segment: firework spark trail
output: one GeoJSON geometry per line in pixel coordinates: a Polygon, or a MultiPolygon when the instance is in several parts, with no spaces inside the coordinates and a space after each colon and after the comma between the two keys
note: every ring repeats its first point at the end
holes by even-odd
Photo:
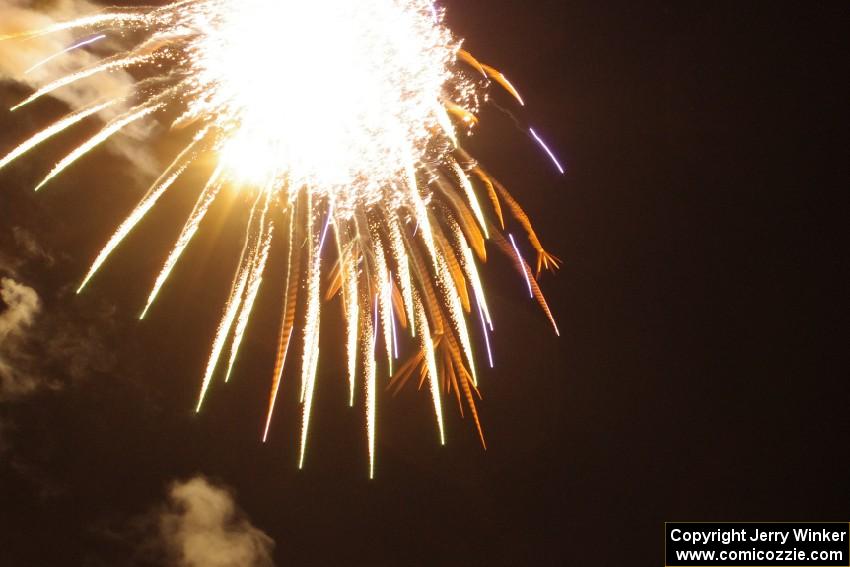
{"type": "Polygon", "coordinates": [[[333,205],[332,203],[328,205],[328,210],[326,214],[326,218],[324,223],[318,248],[318,253],[320,256],[323,249],[329,226],[330,226],[333,216],[333,205]]]}
{"type": "Polygon", "coordinates": [[[424,354],[429,382],[440,439],[441,444],[445,446],[445,436],[441,402],[440,395],[439,378],[433,344],[424,307],[418,297],[415,297],[416,305],[416,315],[420,329],[420,340],[424,354]]]}
{"type": "Polygon", "coordinates": [[[129,113],[113,121],[70,153],[58,163],[54,167],[46,177],[41,182],[37,184],[34,190],[38,191],[46,184],[73,163],[123,128],[136,121],[140,120],[161,108],[161,105],[151,105],[129,113]]]}
{"type": "Polygon", "coordinates": [[[312,209],[310,196],[308,192],[307,197],[308,221],[307,232],[310,236],[311,241],[308,245],[307,302],[307,310],[304,328],[304,351],[301,378],[301,399],[303,406],[302,429],[299,459],[299,468],[303,468],[304,458],[306,450],[315,383],[318,358],[319,323],[321,266],[321,257],[317,245],[312,242],[313,237],[312,209]]]}
{"type": "MultiPolygon", "coordinates": [[[[349,391],[349,406],[353,408],[354,402],[356,379],[356,367],[358,340],[359,314],[359,295],[357,279],[357,269],[356,262],[349,261],[344,263],[343,268],[344,278],[346,282],[345,286],[347,315],[347,347],[349,391]]],[[[348,254],[356,255],[349,250],[348,254]]]]}
{"type": "Polygon", "coordinates": [[[215,336],[212,351],[203,378],[201,390],[196,407],[196,412],[200,412],[203,403],[220,356],[223,349],[233,322],[237,314],[239,303],[235,301],[235,296],[241,296],[244,291],[247,282],[249,271],[244,265],[238,273],[235,289],[231,292],[231,298],[227,304],[225,315],[220,324],[215,336]]]}
{"type": "Polygon", "coordinates": [[[0,160],[0,170],[4,167],[25,153],[53,136],[62,132],[70,127],[103,110],[114,104],[116,100],[112,100],[84,109],[74,112],[70,114],[37,133],[23,143],[18,146],[0,160]]]}
{"type": "Polygon", "coordinates": [[[246,253],[250,254],[252,236],[258,229],[255,225],[255,219],[260,199],[263,195],[259,195],[252,206],[248,224],[249,228],[245,238],[237,272],[231,287],[230,295],[225,307],[225,313],[216,332],[210,357],[209,357],[196,407],[196,412],[200,411],[217,365],[234,321],[236,319],[251,272],[251,265],[246,259],[246,253]]]}
{"type": "Polygon", "coordinates": [[[151,209],[165,192],[177,179],[189,165],[193,158],[192,153],[201,139],[196,137],[175,159],[148,191],[136,207],[120,226],[97,256],[77,290],[79,294],[117,246],[122,242],[131,231],[151,209]]]}
{"type": "MultiPolygon", "coordinates": [[[[525,262],[521,254],[514,238],[512,234],[508,234],[509,238],[517,259],[520,265],[525,266],[525,262]]],[[[528,289],[529,297],[533,299],[534,295],[533,294],[532,286],[530,277],[527,270],[523,270],[523,272],[528,289]]]]}
{"type": "MultiPolygon", "coordinates": [[[[454,285],[445,260],[438,252],[435,243],[435,239],[428,213],[423,202],[418,197],[418,192],[414,201],[420,234],[420,238],[424,243],[431,259],[436,276],[436,282],[444,294],[445,306],[449,314],[449,318],[459,329],[463,334],[465,331],[463,310],[460,302],[460,298],[457,290],[454,285]]],[[[471,347],[467,336],[464,344],[464,354],[469,362],[473,379],[475,379],[475,371],[471,353],[471,347]]]]}
{"type": "Polygon", "coordinates": [[[389,313],[391,321],[392,339],[393,355],[393,359],[398,359],[399,355],[398,344],[398,331],[396,322],[395,311],[393,308],[393,288],[392,273],[389,273],[386,288],[387,299],[385,300],[390,304],[389,313]]]}
{"type": "Polygon", "coordinates": [[[135,13],[130,13],[122,14],[114,12],[109,12],[79,18],[75,20],[55,24],[42,29],[27,32],[3,35],[0,35],[0,41],[4,41],[12,39],[26,39],[55,33],[70,30],[95,26],[103,24],[115,26],[122,24],[139,23],[145,23],[148,19],[147,14],[135,13]]]}
{"type": "Polygon", "coordinates": [[[470,203],[481,228],[484,232],[485,239],[490,237],[489,236],[484,218],[483,212],[470,182],[466,174],[457,162],[453,162],[453,167],[461,186],[464,190],[467,198],[470,203]]]}
{"type": "Polygon", "coordinates": [[[147,313],[183,252],[197,231],[210,206],[216,198],[221,187],[220,179],[221,171],[220,166],[212,174],[197,201],[191,213],[158,276],[150,293],[145,306],[139,318],[144,319],[147,313]]]}
{"type": "Polygon", "coordinates": [[[525,106],[525,102],[515,87],[511,83],[504,74],[490,66],[484,64],[480,64],[481,67],[490,78],[494,80],[503,87],[518,101],[521,106],[525,106]]]}
{"type": "Polygon", "coordinates": [[[102,72],[104,72],[114,69],[124,69],[129,66],[136,65],[150,61],[152,58],[151,54],[142,56],[134,56],[120,57],[106,61],[82,71],[63,77],[40,88],[31,95],[10,109],[12,112],[25,106],[54,91],[102,72]]]}
{"type": "Polygon", "coordinates": [[[273,223],[267,220],[269,209],[271,193],[265,192],[263,208],[259,224],[261,231],[257,238],[258,245],[255,249],[251,262],[252,266],[238,318],[231,346],[231,351],[224,382],[228,382],[245,332],[262,279],[270,248],[273,234],[273,223]]]}
{"type": "Polygon", "coordinates": [[[407,255],[405,251],[398,215],[392,214],[388,222],[390,233],[391,250],[396,263],[398,276],[404,304],[407,311],[407,319],[409,323],[411,335],[416,337],[416,328],[414,315],[413,292],[413,284],[411,278],[410,267],[407,255]]]}
{"type": "Polygon", "coordinates": [[[459,226],[455,222],[453,231],[456,237],[457,245],[461,252],[462,264],[466,277],[471,283],[476,300],[491,331],[493,330],[493,325],[486,299],[484,291],[474,258],[470,249],[466,244],[459,226]]]}
{"type": "Polygon", "coordinates": [[[560,337],[560,332],[557,324],[549,308],[544,296],[531,271],[530,267],[521,256],[516,254],[516,250],[511,248],[511,244],[501,237],[494,238],[495,244],[506,254],[510,256],[514,259],[514,264],[519,272],[524,275],[532,290],[532,298],[536,300],[551,324],[556,335],[560,337]]]}
{"type": "MultiPolygon", "coordinates": [[[[477,386],[478,380],[472,352],[471,342],[466,325],[466,320],[460,298],[456,288],[450,287],[447,281],[450,277],[445,275],[441,278],[443,285],[447,287],[444,289],[446,305],[450,316],[450,320],[453,324],[457,333],[464,356],[466,360],[473,383],[477,386]]],[[[444,259],[441,255],[438,260],[440,267],[440,273],[447,274],[449,270],[444,259]]]]}
{"type": "MultiPolygon", "coordinates": [[[[537,269],[557,269],[559,260],[544,250],[525,212],[505,188],[462,149],[461,141],[478,123],[478,111],[490,84],[500,86],[521,105],[526,104],[515,87],[500,71],[474,58],[444,24],[444,11],[428,0],[319,0],[303,3],[264,0],[183,0],[162,7],[107,11],[37,30],[0,37],[0,41],[24,40],[45,34],[74,31],[85,38],[29,67],[28,72],[108,37],[110,53],[98,61],[41,82],[13,110],[67,90],[94,91],[90,84],[116,71],[143,77],[116,96],[104,92],[30,137],[0,159],[1,169],[48,139],[118,106],[99,131],[69,151],[35,188],[39,189],[127,126],[159,120],[168,132],[184,128],[193,138],[151,186],[95,258],[78,291],[82,290],[115,250],[189,167],[215,164],[155,281],[140,316],[144,318],[218,197],[227,190],[239,191],[250,206],[243,246],[203,375],[196,410],[200,411],[225,349],[229,347],[224,381],[231,377],[272,249],[272,234],[279,215],[288,222],[288,249],[278,345],[262,438],[267,440],[291,341],[298,335],[303,341],[300,372],[301,429],[298,466],[304,466],[318,370],[323,268],[334,265],[327,297],[341,294],[350,406],[360,383],[363,388],[370,478],[374,476],[378,369],[376,358],[378,333],[382,333],[392,386],[397,390],[418,370],[420,387],[428,380],[441,444],[446,442],[441,392],[453,393],[461,408],[468,407],[483,444],[484,438],[475,403],[478,381],[467,317],[479,318],[491,367],[494,363],[489,334],[494,327],[476,259],[485,263],[490,242],[511,258],[557,333],[557,327],[537,282],[511,233],[505,240],[502,203],[524,230],[537,256],[537,269]],[[405,335],[415,338],[418,347],[409,360],[393,365],[405,335]],[[325,258],[325,240],[333,227],[337,258],[325,258]]],[[[524,127],[561,171],[554,153],[532,129],[524,127]]]]}
{"type": "Polygon", "coordinates": [[[386,267],[386,261],[382,245],[376,238],[375,247],[375,251],[377,271],[376,275],[377,301],[377,305],[380,313],[381,327],[383,334],[387,359],[388,369],[388,374],[392,376],[392,323],[390,318],[390,314],[392,309],[391,300],[387,293],[389,280],[389,274],[386,267]]]}
{"type": "Polygon", "coordinates": [[[270,399],[269,408],[262,438],[263,443],[267,442],[270,427],[273,415],[273,411],[276,403],[277,395],[279,390],[277,386],[282,378],[283,366],[288,350],[293,328],[290,328],[285,341],[286,346],[283,350],[279,360],[276,364],[276,367],[274,375],[275,387],[274,385],[270,399]]]}
{"type": "Polygon", "coordinates": [[[563,167],[553,152],[534,130],[533,128],[529,128],[529,131],[538,144],[543,148],[559,171],[562,175],[566,172],[563,167]]]}
{"type": "Polygon", "coordinates": [[[476,301],[476,304],[480,319],[482,331],[485,341],[489,364],[490,368],[494,368],[494,364],[493,357],[489,336],[487,324],[485,320],[485,316],[480,302],[476,301]]]}
{"type": "Polygon", "coordinates": [[[376,359],[375,355],[377,331],[377,297],[373,303],[376,309],[373,322],[370,322],[368,317],[364,319],[365,328],[364,334],[363,362],[365,373],[365,396],[367,431],[367,439],[369,462],[369,478],[374,478],[375,445],[376,409],[376,359]]]}
{"type": "Polygon", "coordinates": [[[108,37],[102,33],[97,36],[80,41],[48,57],[33,65],[23,72],[24,74],[28,74],[47,63],[74,50],[89,45],[108,37]]]}

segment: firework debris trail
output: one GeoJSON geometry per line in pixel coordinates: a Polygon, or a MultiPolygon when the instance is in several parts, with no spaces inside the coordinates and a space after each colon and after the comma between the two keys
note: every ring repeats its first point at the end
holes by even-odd
{"type": "MultiPolygon", "coordinates": [[[[340,294],[345,325],[349,404],[355,405],[359,370],[364,390],[370,477],[374,475],[379,341],[384,343],[390,389],[397,392],[416,372],[432,397],[439,441],[445,443],[442,393],[453,393],[462,414],[465,402],[484,444],[475,398],[480,395],[467,317],[480,322],[490,367],[494,364],[489,335],[494,329],[478,264],[487,259],[486,244],[490,241],[513,262],[557,333],[557,326],[536,280],[542,268],[556,270],[559,260],[545,251],[523,208],[499,182],[460,147],[459,133],[470,134],[491,82],[501,87],[522,107],[525,103],[516,88],[501,72],[473,57],[444,25],[443,12],[427,0],[326,0],[310,3],[280,3],[269,0],[185,0],[159,8],[108,10],[39,29],[0,37],[0,42],[25,42],[59,32],[75,34],[76,41],[62,50],[34,60],[28,70],[48,70],[70,52],[113,46],[98,62],[50,78],[11,110],[17,111],[69,86],[115,71],[135,71],[142,77],[128,90],[72,110],[0,158],[0,169],[61,132],[88,121],[112,105],[123,109],[59,161],[35,189],[40,189],[81,158],[137,121],[170,120],[169,129],[191,131],[191,139],[152,185],[102,249],[78,288],[80,292],[132,230],[185,172],[211,157],[217,163],[157,277],[140,317],[144,318],[217,197],[225,191],[239,191],[252,203],[240,260],[211,348],[196,408],[199,412],[227,347],[225,381],[231,375],[273,244],[275,224],[284,224],[287,262],[278,345],[262,438],[267,440],[289,350],[300,334],[302,423],[298,467],[304,465],[318,364],[322,282],[326,280],[325,300],[340,294]],[[536,275],[525,261],[513,235],[505,233],[503,205],[526,234],[537,256],[536,275]],[[393,369],[402,328],[419,344],[413,355],[393,369]],[[336,246],[326,245],[330,231],[336,246]],[[484,193],[489,209],[478,198],[484,193]]],[[[532,128],[526,129],[563,174],[559,160],[532,128]]]]}

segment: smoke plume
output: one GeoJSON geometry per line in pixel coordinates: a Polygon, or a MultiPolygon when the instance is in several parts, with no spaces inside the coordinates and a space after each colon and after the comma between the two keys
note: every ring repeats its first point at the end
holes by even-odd
{"type": "Polygon", "coordinates": [[[170,562],[175,567],[268,567],[273,565],[271,557],[274,541],[263,532],[251,524],[235,503],[232,495],[228,490],[213,485],[201,475],[184,482],[176,482],[170,487],[168,504],[159,517],[160,538],[165,545],[170,562]]]}

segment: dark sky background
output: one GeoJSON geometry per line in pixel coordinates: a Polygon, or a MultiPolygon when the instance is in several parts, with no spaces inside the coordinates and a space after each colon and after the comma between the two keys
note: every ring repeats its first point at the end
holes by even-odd
{"type": "MultiPolygon", "coordinates": [[[[35,197],[29,190],[75,135],[63,138],[0,172],[0,251],[44,301],[39,332],[60,334],[70,345],[36,337],[34,365],[50,385],[18,401],[0,402],[0,566],[157,565],[146,547],[145,515],[162,502],[170,482],[200,474],[229,487],[252,523],[275,540],[277,565],[662,565],[663,521],[848,520],[850,469],[847,464],[846,253],[837,238],[847,231],[830,194],[847,188],[846,121],[836,115],[846,103],[844,46],[846,3],[498,1],[446,1],[449,23],[479,58],[505,71],[528,102],[523,117],[543,134],[569,168],[561,178],[537,148],[501,113],[489,110],[469,147],[515,194],[534,220],[545,246],[565,261],[562,270],[541,283],[563,332],[555,338],[506,261],[497,257],[485,267],[495,321],[496,370],[481,372],[484,400],[479,404],[489,448],[483,452],[471,424],[447,404],[447,447],[437,446],[427,393],[409,389],[379,398],[377,478],[369,482],[362,411],[347,409],[335,304],[329,306],[306,470],[297,471],[298,415],[296,379],[286,384],[268,445],[258,441],[277,334],[278,288],[264,284],[233,379],[213,386],[203,414],[193,412],[199,381],[238,251],[241,218],[218,205],[144,324],[135,320],[152,280],[194,199],[191,181],[163,201],[79,297],[73,291],[102,243],[140,195],[128,165],[101,151],[35,197]]],[[[0,113],[0,148],[9,148],[62,107],[49,102],[26,114],[0,113]]],[[[7,82],[0,89],[0,104],[7,108],[26,91],[7,82]]],[[[278,255],[271,261],[269,282],[283,272],[278,255]]]]}

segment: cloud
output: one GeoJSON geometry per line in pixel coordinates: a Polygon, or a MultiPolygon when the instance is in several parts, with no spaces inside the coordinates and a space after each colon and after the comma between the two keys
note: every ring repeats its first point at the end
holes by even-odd
{"type": "Polygon", "coordinates": [[[224,488],[213,485],[201,475],[184,482],[176,482],[170,487],[167,506],[159,514],[159,536],[173,567],[266,567],[274,565],[271,558],[274,541],[266,534],[254,526],[237,506],[231,492],[224,488]]]}
{"type": "Polygon", "coordinates": [[[108,371],[115,365],[115,356],[105,344],[103,336],[114,323],[114,307],[105,303],[82,310],[64,299],[69,290],[60,291],[56,300],[50,302],[50,309],[46,308],[35,289],[11,277],[0,277],[0,361],[0,402],[19,400],[41,389],[59,390],[71,382],[84,380],[94,374],[108,371]]]}
{"type": "Polygon", "coordinates": [[[2,277],[0,281],[0,298],[5,309],[0,315],[0,401],[21,397],[37,389],[38,382],[32,375],[17,368],[14,362],[20,352],[25,333],[33,324],[41,308],[40,299],[35,290],[9,277],[2,277]]]}
{"type": "Polygon", "coordinates": [[[0,281],[0,298],[6,306],[6,310],[0,314],[0,345],[11,335],[17,335],[32,324],[40,308],[40,300],[35,290],[8,277],[2,277],[0,281]]]}
{"type": "MultiPolygon", "coordinates": [[[[38,63],[88,37],[86,30],[67,30],[29,38],[0,41],[0,78],[23,83],[34,89],[45,85],[60,76],[70,74],[97,63],[101,57],[85,49],[76,49],[33,69],[38,63]]],[[[0,36],[41,29],[61,21],[66,21],[98,11],[102,8],[85,0],[4,0],[0,5],[0,36]]],[[[75,82],[54,91],[51,95],[73,109],[80,109],[100,100],[129,93],[135,81],[131,74],[121,69],[105,73],[99,73],[89,78],[75,82]]],[[[111,151],[127,158],[142,172],[152,175],[157,171],[156,160],[138,142],[148,136],[153,127],[148,123],[134,123],[121,130],[120,134],[113,136],[106,145],[111,151]]],[[[117,104],[97,113],[104,122],[128,111],[128,105],[117,104]]],[[[100,43],[112,41],[111,36],[100,43]]],[[[17,112],[27,112],[23,108],[17,112]]]]}
{"type": "Polygon", "coordinates": [[[38,260],[49,267],[55,264],[55,258],[39,244],[32,233],[20,226],[14,226],[12,229],[12,234],[16,249],[22,253],[25,258],[38,260]]]}

